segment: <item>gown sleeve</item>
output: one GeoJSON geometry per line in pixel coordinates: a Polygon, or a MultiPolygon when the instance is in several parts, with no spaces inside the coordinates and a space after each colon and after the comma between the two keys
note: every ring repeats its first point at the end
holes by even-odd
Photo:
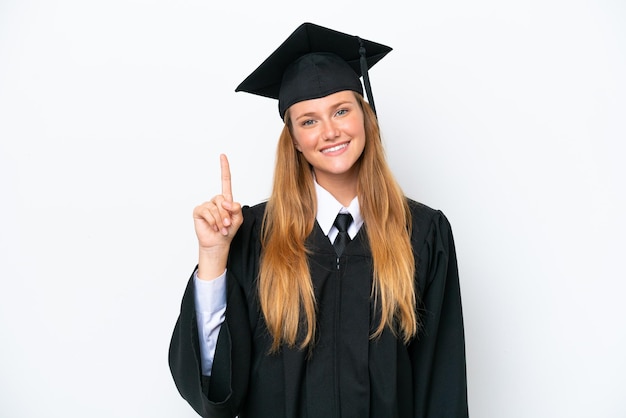
{"type": "Polygon", "coordinates": [[[468,416],[465,349],[463,320],[457,261],[451,226],[442,212],[436,211],[428,227],[424,228],[428,231],[420,248],[418,262],[421,329],[418,336],[409,348],[413,366],[413,377],[415,418],[426,418],[447,417],[462,418],[468,416]]]}
{"type": "Polygon", "coordinates": [[[251,331],[247,300],[249,296],[250,282],[254,275],[257,257],[255,253],[257,248],[252,232],[254,224],[254,218],[248,207],[243,207],[244,222],[232,243],[229,255],[227,278],[227,302],[225,320],[220,329],[216,347],[211,377],[202,375],[198,332],[195,309],[193,273],[188,283],[182,300],[180,313],[174,328],[169,349],[169,365],[176,387],[181,395],[199,415],[205,418],[231,418],[237,415],[247,390],[251,353],[251,331]]]}

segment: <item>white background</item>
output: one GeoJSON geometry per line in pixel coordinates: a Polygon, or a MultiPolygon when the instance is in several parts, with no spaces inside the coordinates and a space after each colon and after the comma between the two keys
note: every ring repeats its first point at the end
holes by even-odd
{"type": "Polygon", "coordinates": [[[2,0],[0,6],[0,410],[1,417],[195,417],[195,413],[179,396],[168,371],[167,350],[183,290],[195,262],[196,245],[191,218],[192,208],[219,191],[219,152],[230,155],[235,198],[250,205],[268,197],[276,143],[281,127],[276,102],[233,91],[236,86],[303,21],[310,21],[392,46],[394,50],[369,73],[389,159],[407,195],[445,212],[453,224],[460,266],[466,330],[470,413],[474,418],[626,417],[626,360],[625,244],[626,4],[620,0],[347,1],[279,2],[154,1],[2,0]]]}

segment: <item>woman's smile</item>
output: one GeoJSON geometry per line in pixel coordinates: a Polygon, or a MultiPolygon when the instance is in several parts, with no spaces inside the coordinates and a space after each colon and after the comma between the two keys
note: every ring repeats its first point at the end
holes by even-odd
{"type": "Polygon", "coordinates": [[[347,142],[339,144],[326,148],[322,149],[321,152],[327,155],[338,155],[342,153],[348,146],[350,142],[347,142]]]}

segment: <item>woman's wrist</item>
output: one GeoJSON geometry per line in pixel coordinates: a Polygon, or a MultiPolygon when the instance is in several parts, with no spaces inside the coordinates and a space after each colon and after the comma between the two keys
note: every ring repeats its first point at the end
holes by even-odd
{"type": "Polygon", "coordinates": [[[214,248],[216,247],[208,249],[199,248],[199,256],[197,277],[202,280],[211,280],[221,276],[226,268],[229,250],[229,247],[223,248],[222,247],[214,248]]]}

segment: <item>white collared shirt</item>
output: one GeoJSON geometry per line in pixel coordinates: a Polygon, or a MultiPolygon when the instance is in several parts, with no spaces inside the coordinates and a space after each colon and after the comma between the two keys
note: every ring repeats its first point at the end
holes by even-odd
{"type": "Polygon", "coordinates": [[[322,230],[332,243],[335,239],[338,233],[337,228],[333,225],[336,217],[340,213],[351,213],[353,220],[348,229],[348,233],[351,239],[355,237],[363,224],[358,199],[356,196],[347,207],[343,207],[335,198],[331,193],[315,182],[315,187],[317,199],[317,210],[316,219],[322,230]]]}

